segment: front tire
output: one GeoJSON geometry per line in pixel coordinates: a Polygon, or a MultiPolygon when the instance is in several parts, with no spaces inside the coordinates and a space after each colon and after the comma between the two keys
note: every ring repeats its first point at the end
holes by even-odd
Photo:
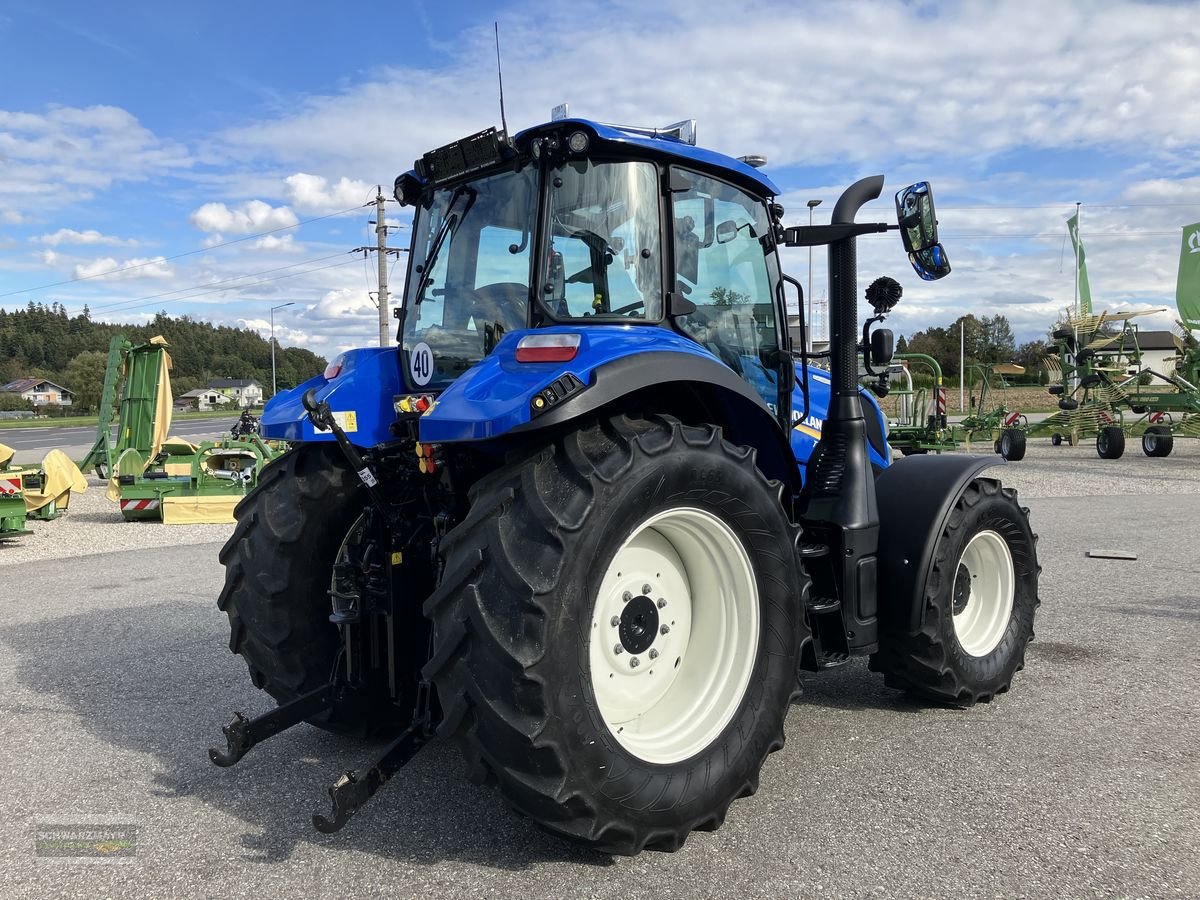
{"type": "Polygon", "coordinates": [[[886,684],[947,705],[964,706],[989,701],[997,694],[1007,691],[1016,672],[1023,668],[1026,648],[1033,635],[1034,614],[1039,605],[1036,539],[1030,528],[1027,510],[1018,505],[1016,492],[993,479],[975,478],[959,498],[936,545],[933,563],[927,579],[918,628],[915,634],[891,633],[881,636],[880,650],[870,658],[870,670],[884,673],[886,684]]]}
{"type": "Polygon", "coordinates": [[[715,427],[691,427],[663,418],[640,420],[621,417],[571,431],[538,452],[489,476],[473,488],[471,512],[443,543],[446,576],[424,608],[434,624],[434,651],[426,672],[436,685],[445,716],[438,733],[459,738],[473,780],[494,783],[512,806],[554,834],[607,853],[634,854],[645,848],[676,850],[693,830],[719,827],[732,800],[754,793],[765,756],[783,745],[783,719],[795,688],[800,606],[805,587],[794,549],[796,532],[781,504],[781,486],[767,481],[755,465],[753,450],[728,445],[715,427]]]}

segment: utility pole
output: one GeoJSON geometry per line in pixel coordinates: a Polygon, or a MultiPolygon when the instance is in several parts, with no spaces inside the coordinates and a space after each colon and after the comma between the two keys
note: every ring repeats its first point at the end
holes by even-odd
{"type": "Polygon", "coordinates": [[[381,186],[377,186],[377,195],[375,199],[376,219],[369,223],[375,225],[377,240],[375,247],[359,247],[354,251],[366,254],[373,252],[377,253],[378,271],[378,287],[377,304],[379,316],[379,346],[386,347],[391,345],[387,257],[391,255],[395,256],[404,251],[400,248],[391,248],[386,246],[388,228],[385,217],[385,208],[386,198],[382,195],[381,186]]]}
{"type": "Polygon", "coordinates": [[[965,316],[960,322],[960,412],[965,412],[965,316]]]}

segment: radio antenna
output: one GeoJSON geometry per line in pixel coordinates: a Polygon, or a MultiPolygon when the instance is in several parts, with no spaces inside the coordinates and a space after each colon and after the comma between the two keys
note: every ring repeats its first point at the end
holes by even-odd
{"type": "Polygon", "coordinates": [[[494,20],[494,32],[497,62],[497,70],[499,86],[499,98],[502,123],[502,129],[507,137],[507,127],[505,115],[500,49],[498,31],[498,22],[494,20]]]}

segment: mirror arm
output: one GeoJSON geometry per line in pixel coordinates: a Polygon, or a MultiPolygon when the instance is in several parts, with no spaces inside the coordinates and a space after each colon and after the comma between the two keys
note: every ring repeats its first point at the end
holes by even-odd
{"type": "Polygon", "coordinates": [[[784,245],[791,247],[817,246],[829,244],[842,240],[868,234],[885,232],[889,230],[897,230],[899,226],[889,225],[885,223],[836,223],[838,224],[807,226],[794,226],[784,230],[784,245]]]}

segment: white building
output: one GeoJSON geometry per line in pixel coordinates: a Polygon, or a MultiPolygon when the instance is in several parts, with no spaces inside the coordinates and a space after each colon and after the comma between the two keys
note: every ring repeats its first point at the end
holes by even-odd
{"type": "Polygon", "coordinates": [[[205,411],[228,405],[234,402],[232,398],[218,390],[210,388],[202,388],[186,392],[175,399],[174,406],[181,408],[196,409],[200,411],[205,411]]]}
{"type": "Polygon", "coordinates": [[[0,393],[16,394],[35,407],[39,407],[51,405],[64,406],[72,406],[73,392],[45,379],[25,378],[11,382],[0,387],[0,393]]]}
{"type": "Polygon", "coordinates": [[[262,405],[264,392],[263,387],[256,381],[252,379],[216,379],[209,382],[208,389],[219,391],[231,399],[239,408],[256,407],[262,405]]]}

